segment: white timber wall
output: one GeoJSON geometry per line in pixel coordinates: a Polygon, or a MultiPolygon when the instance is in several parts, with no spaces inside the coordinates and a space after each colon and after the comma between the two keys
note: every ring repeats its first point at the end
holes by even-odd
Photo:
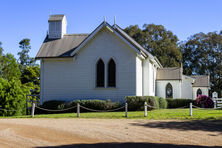
{"type": "Polygon", "coordinates": [[[182,78],[182,86],[181,93],[181,97],[187,99],[192,99],[192,79],[187,77],[183,75],[182,78]]]}
{"type": "Polygon", "coordinates": [[[142,83],[143,79],[143,72],[142,61],[137,55],[136,60],[136,96],[142,96],[143,94],[143,81],[142,83]]]}
{"type": "Polygon", "coordinates": [[[156,96],[157,96],[161,97],[166,98],[166,86],[169,82],[172,85],[173,89],[173,98],[181,98],[181,86],[182,86],[181,82],[182,84],[181,80],[156,80],[156,96]]]}
{"type": "Polygon", "coordinates": [[[141,68],[135,66],[141,64],[140,60],[136,58],[136,52],[123,42],[111,32],[107,30],[102,30],[84,47],[80,50],[76,57],[77,58],[67,58],[45,59],[41,66],[41,78],[43,78],[41,81],[41,91],[42,101],[55,100],[64,100],[68,101],[76,99],[110,99],[114,101],[124,101],[125,96],[133,96],[141,93],[140,89],[142,90],[140,86],[141,81],[140,74],[136,77],[136,68],[138,68],[141,72],[141,68]],[[107,66],[110,59],[113,58],[116,64],[116,88],[96,88],[96,63],[100,58],[104,61],[105,67],[105,75],[107,75],[107,66]],[[44,64],[44,69],[42,68],[44,64]],[[138,79],[138,83],[136,82],[138,79]]]}
{"type": "Polygon", "coordinates": [[[143,59],[143,96],[155,96],[155,88],[156,72],[156,67],[151,63],[149,59],[145,59],[144,61],[143,59]]]}
{"type": "Polygon", "coordinates": [[[208,87],[193,87],[193,92],[192,90],[193,94],[193,99],[196,99],[197,95],[197,90],[200,89],[201,89],[202,93],[202,95],[206,95],[209,96],[209,91],[208,87]]]}

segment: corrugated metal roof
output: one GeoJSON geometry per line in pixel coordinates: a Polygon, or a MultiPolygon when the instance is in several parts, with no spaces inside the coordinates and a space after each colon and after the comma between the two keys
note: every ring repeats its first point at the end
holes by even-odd
{"type": "Polygon", "coordinates": [[[36,56],[36,58],[40,58],[61,57],[71,57],[71,52],[76,49],[79,45],[89,34],[70,34],[68,35],[64,35],[63,38],[59,39],[50,39],[46,38],[41,47],[39,51],[36,56]]]}
{"type": "Polygon", "coordinates": [[[182,78],[182,68],[180,67],[174,67],[170,68],[161,68],[157,70],[157,75],[156,79],[159,80],[181,80],[182,78]]]}
{"type": "Polygon", "coordinates": [[[62,20],[65,15],[64,14],[61,14],[57,15],[50,15],[50,17],[48,21],[50,22],[51,21],[62,21],[62,20]]]}
{"type": "Polygon", "coordinates": [[[193,87],[210,87],[210,80],[209,76],[205,75],[200,75],[196,76],[189,76],[195,79],[195,82],[193,83],[193,87]]]}

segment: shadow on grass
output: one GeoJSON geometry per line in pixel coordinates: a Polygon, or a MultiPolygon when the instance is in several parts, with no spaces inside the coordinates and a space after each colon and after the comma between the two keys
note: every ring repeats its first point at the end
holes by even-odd
{"type": "Polygon", "coordinates": [[[97,143],[95,144],[77,144],[65,145],[57,146],[39,147],[40,148],[219,148],[219,146],[205,146],[187,145],[183,145],[165,144],[147,143],[97,143]]]}
{"type": "Polygon", "coordinates": [[[132,123],[132,125],[137,126],[142,126],[152,128],[169,129],[173,129],[185,131],[186,130],[194,130],[203,131],[216,132],[220,132],[221,135],[222,133],[222,120],[197,120],[179,121],[166,121],[162,120],[164,121],[154,121],[150,122],[150,121],[146,123],[132,123]]]}

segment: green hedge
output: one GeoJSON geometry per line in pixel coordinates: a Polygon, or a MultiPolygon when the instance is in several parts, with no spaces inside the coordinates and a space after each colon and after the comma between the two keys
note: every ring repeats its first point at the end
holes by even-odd
{"type": "Polygon", "coordinates": [[[167,108],[167,103],[165,99],[160,97],[148,96],[128,96],[126,97],[126,101],[128,104],[128,110],[131,111],[140,111],[144,110],[144,102],[147,102],[148,105],[148,110],[153,110],[151,109],[157,108],[155,109],[163,108],[167,108]],[[153,106],[154,108],[150,107],[149,106],[153,106]]]}
{"type": "Polygon", "coordinates": [[[162,109],[166,109],[168,106],[167,100],[161,97],[156,97],[154,98],[158,99],[159,104],[159,108],[162,109]]]}
{"type": "MultiPolygon", "coordinates": [[[[108,110],[115,109],[121,106],[120,105],[120,104],[116,102],[112,102],[109,100],[76,100],[74,101],[73,101],[67,104],[66,105],[67,108],[77,105],[77,103],[78,103],[83,106],[91,109],[98,110],[108,110]]],[[[81,109],[81,111],[85,111],[87,110],[81,109]]]]}
{"type": "MultiPolygon", "coordinates": [[[[72,107],[77,105],[77,103],[78,103],[83,106],[91,109],[98,110],[108,110],[115,109],[121,106],[120,105],[120,104],[116,102],[112,102],[109,100],[76,100],[69,102],[53,100],[45,102],[44,103],[41,107],[46,109],[59,110],[60,110],[72,107]]],[[[37,114],[42,114],[59,113],[69,113],[76,112],[77,109],[75,108],[61,112],[53,112],[45,111],[38,109],[36,111],[37,114]]],[[[81,108],[81,112],[85,112],[88,111],[82,108],[81,108]]],[[[123,108],[122,111],[124,110],[123,108]]]]}
{"type": "Polygon", "coordinates": [[[197,105],[195,100],[189,99],[177,98],[173,99],[171,98],[167,98],[166,100],[168,103],[168,108],[177,108],[187,106],[189,106],[189,103],[192,103],[193,105],[197,105]]]}

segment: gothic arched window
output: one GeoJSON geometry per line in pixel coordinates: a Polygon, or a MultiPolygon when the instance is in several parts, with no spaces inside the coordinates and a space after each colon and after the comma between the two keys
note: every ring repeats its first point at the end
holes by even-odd
{"type": "Polygon", "coordinates": [[[96,70],[96,86],[99,87],[104,87],[105,85],[104,86],[105,82],[104,84],[105,72],[105,67],[104,63],[102,59],[99,59],[98,63],[97,61],[96,70]]]}
{"type": "Polygon", "coordinates": [[[197,97],[200,95],[202,95],[202,93],[201,89],[198,89],[197,92],[197,97]]]}
{"type": "Polygon", "coordinates": [[[169,82],[166,86],[166,98],[173,98],[173,88],[171,84],[169,82]]]}
{"type": "Polygon", "coordinates": [[[116,65],[113,59],[110,59],[110,60],[108,64],[108,87],[115,87],[116,85],[116,65]]]}

